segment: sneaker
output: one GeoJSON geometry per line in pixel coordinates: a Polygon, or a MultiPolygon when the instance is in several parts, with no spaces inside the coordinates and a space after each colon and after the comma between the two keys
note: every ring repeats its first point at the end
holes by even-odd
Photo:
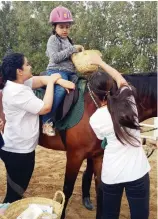
{"type": "Polygon", "coordinates": [[[43,134],[45,134],[49,136],[55,136],[55,128],[53,128],[53,122],[48,122],[50,123],[46,122],[47,123],[43,124],[43,134]]]}

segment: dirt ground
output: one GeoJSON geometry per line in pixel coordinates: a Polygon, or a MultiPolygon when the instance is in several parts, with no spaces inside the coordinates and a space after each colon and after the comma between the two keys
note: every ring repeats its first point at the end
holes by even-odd
{"type": "MultiPolygon", "coordinates": [[[[25,194],[25,197],[36,196],[46,197],[49,198],[53,198],[54,194],[56,190],[62,190],[64,179],[64,173],[65,169],[66,157],[64,152],[56,151],[45,149],[39,146],[38,146],[36,150],[36,163],[34,172],[28,188],[25,194]]],[[[81,188],[81,184],[82,174],[85,168],[85,164],[84,162],[81,168],[76,182],[74,191],[69,203],[66,214],[66,219],[95,219],[95,211],[89,211],[85,209],[82,205],[81,188]]],[[[155,151],[149,160],[151,165],[152,169],[150,173],[151,185],[150,215],[150,219],[157,219],[157,164],[156,160],[157,156],[155,151]]],[[[1,203],[5,195],[6,183],[6,175],[4,166],[2,161],[0,159],[0,201],[1,203]]],[[[123,196],[120,219],[130,219],[129,212],[128,204],[125,198],[123,196]]],[[[95,192],[94,179],[93,181],[91,191],[91,200],[95,205],[95,192]]]]}

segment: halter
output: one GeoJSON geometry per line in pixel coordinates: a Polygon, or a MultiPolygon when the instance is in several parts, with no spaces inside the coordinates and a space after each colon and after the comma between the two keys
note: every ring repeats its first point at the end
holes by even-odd
{"type": "MultiPolygon", "coordinates": [[[[93,91],[90,89],[89,83],[88,81],[87,86],[90,96],[94,103],[96,107],[96,108],[100,108],[94,97],[95,96],[93,91]]],[[[111,92],[109,91],[105,91],[105,95],[103,99],[104,101],[105,99],[105,97],[111,92]]]]}
{"type": "Polygon", "coordinates": [[[94,103],[97,109],[100,108],[95,99],[93,95],[93,93],[89,86],[89,83],[87,83],[87,86],[90,96],[94,103]]]}

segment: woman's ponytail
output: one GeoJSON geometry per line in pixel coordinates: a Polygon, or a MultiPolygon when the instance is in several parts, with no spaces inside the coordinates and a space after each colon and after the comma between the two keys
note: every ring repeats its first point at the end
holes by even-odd
{"type": "Polygon", "coordinates": [[[116,93],[112,95],[108,95],[107,102],[108,109],[111,115],[113,122],[115,134],[118,140],[123,144],[127,143],[135,146],[139,145],[135,142],[138,141],[131,133],[129,129],[136,129],[136,130],[140,129],[140,126],[138,121],[138,117],[136,104],[134,99],[135,95],[135,91],[133,87],[131,87],[131,90],[128,86],[127,89],[124,85],[124,88],[119,88],[116,93]]]}

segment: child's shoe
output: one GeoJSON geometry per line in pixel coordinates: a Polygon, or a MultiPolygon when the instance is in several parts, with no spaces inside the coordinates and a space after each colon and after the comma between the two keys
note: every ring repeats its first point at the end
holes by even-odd
{"type": "Polygon", "coordinates": [[[43,124],[43,134],[45,134],[49,136],[55,136],[55,128],[53,128],[53,122],[47,122],[43,124]]]}

